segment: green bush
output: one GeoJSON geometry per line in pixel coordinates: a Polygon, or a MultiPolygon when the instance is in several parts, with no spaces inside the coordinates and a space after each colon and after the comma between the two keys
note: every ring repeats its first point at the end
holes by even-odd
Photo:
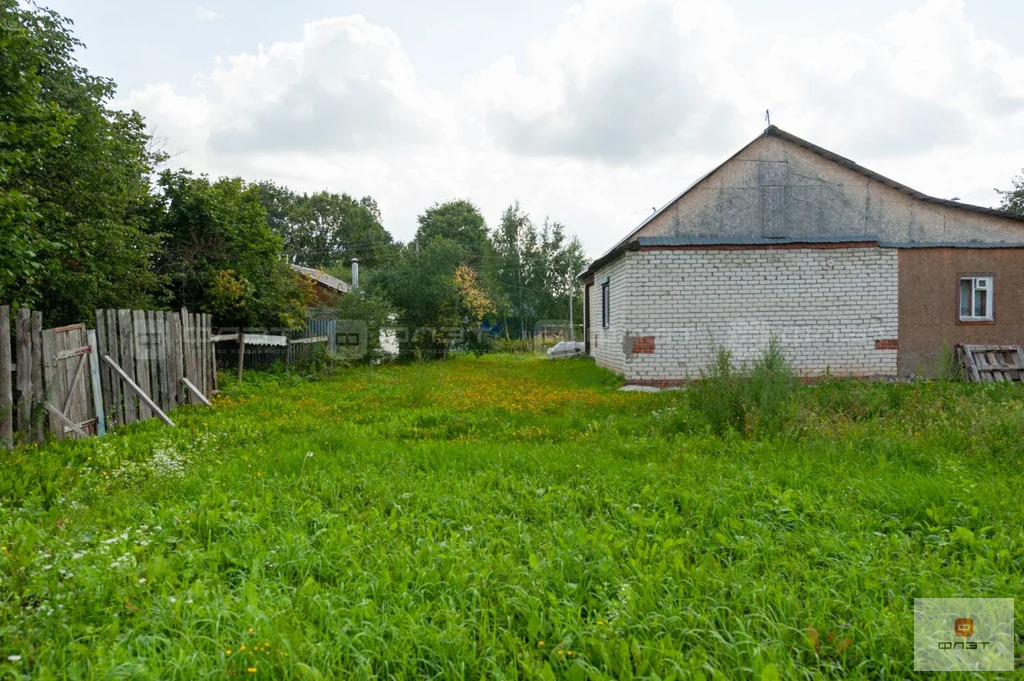
{"type": "Polygon", "coordinates": [[[693,408],[705,417],[712,431],[719,436],[732,430],[749,437],[763,438],[780,435],[790,422],[795,411],[794,399],[800,383],[784,354],[781,344],[774,336],[752,366],[733,367],[731,352],[722,347],[718,350],[714,362],[689,392],[693,408]]]}
{"type": "Polygon", "coordinates": [[[533,339],[515,339],[499,338],[496,342],[495,351],[500,353],[517,354],[534,354],[536,350],[533,339]]]}
{"type": "Polygon", "coordinates": [[[958,359],[956,351],[948,342],[944,341],[940,353],[933,371],[933,376],[941,380],[954,381],[959,381],[963,379],[962,368],[958,359]]]}

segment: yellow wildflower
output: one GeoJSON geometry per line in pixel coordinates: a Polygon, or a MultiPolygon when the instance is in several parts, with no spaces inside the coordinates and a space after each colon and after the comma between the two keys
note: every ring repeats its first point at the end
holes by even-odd
{"type": "Polygon", "coordinates": [[[232,650],[229,649],[225,651],[225,655],[228,656],[229,656],[232,654],[232,650]]]}
{"type": "Polygon", "coordinates": [[[246,671],[249,673],[255,673],[257,672],[257,668],[253,667],[249,667],[246,671]]]}
{"type": "Polygon", "coordinates": [[[539,640],[537,644],[539,648],[544,646],[544,642],[543,640],[539,640]]]}

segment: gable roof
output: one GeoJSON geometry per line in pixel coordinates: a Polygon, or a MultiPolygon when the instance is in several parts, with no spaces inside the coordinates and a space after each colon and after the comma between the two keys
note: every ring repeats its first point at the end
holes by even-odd
{"type": "Polygon", "coordinates": [[[289,264],[293,270],[317,283],[342,293],[348,293],[351,287],[350,284],[320,270],[293,264],[289,264]]]}
{"type": "Polygon", "coordinates": [[[769,125],[763,132],[712,170],[700,177],[680,193],[647,217],[606,253],[593,261],[579,276],[584,277],[595,269],[616,258],[628,247],[631,239],[648,224],[720,169],[739,156],[762,137],[775,137],[789,142],[814,153],[826,159],[907,195],[919,201],[1016,220],[1024,222],[1024,215],[998,209],[974,205],[935,197],[925,194],[868,169],[847,158],[823,148],[783,130],[774,125],[769,125]]]}

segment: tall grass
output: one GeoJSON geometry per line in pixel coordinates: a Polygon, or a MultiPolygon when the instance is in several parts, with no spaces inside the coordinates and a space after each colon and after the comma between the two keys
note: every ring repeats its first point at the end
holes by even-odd
{"type": "MultiPolygon", "coordinates": [[[[735,427],[716,437],[691,397],[682,392],[625,393],[618,378],[584,360],[548,361],[525,356],[488,356],[395,367],[358,367],[316,382],[296,375],[259,376],[226,387],[213,408],[180,407],[173,430],[151,420],[102,437],[19,450],[0,458],[0,679],[716,679],[926,679],[913,670],[913,598],[932,596],[1020,596],[1024,589],[1024,390],[1019,386],[931,383],[896,385],[841,381],[794,389],[795,426],[785,438],[745,439],[735,427]]],[[[754,397],[744,398],[746,411],[775,414],[754,397]]],[[[1024,610],[1017,608],[1016,631],[1024,631],[1024,610]]],[[[755,386],[755,366],[742,374],[755,386]]]]}
{"type": "Polygon", "coordinates": [[[799,381],[785,355],[780,342],[774,336],[751,366],[734,367],[731,352],[720,347],[711,366],[689,391],[692,407],[705,417],[713,433],[720,436],[731,430],[749,437],[763,438],[777,436],[790,424],[795,413],[794,398],[799,387],[799,381]]]}

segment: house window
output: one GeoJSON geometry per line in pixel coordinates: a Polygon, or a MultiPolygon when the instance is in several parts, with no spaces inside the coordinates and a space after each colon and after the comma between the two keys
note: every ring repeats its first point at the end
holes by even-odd
{"type": "Polygon", "coordinates": [[[959,317],[961,321],[993,321],[993,277],[961,277],[960,282],[959,307],[959,317]]]}
{"type": "Polygon", "coordinates": [[[610,282],[606,279],[602,284],[601,290],[602,308],[602,328],[608,328],[610,324],[610,282]]]}

